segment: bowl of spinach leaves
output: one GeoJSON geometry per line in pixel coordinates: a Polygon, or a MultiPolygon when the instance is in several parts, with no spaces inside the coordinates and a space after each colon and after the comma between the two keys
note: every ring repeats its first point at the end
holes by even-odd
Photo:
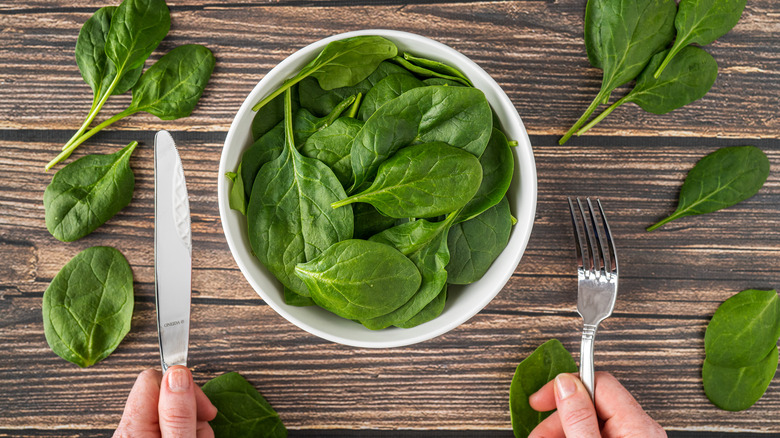
{"type": "Polygon", "coordinates": [[[530,236],[536,205],[536,171],[530,142],[517,110],[498,84],[474,62],[450,47],[416,34],[386,30],[363,30],[327,37],[294,53],[266,74],[243,102],[227,134],[219,166],[218,201],[225,236],[236,263],[257,294],[280,315],[307,332],[340,344],[371,348],[387,348],[415,344],[446,333],[474,316],[498,294],[516,269],[530,236]]]}

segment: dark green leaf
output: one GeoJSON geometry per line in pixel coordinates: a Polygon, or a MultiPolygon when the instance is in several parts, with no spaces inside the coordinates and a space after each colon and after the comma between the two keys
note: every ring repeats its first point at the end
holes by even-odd
{"type": "Polygon", "coordinates": [[[425,86],[423,82],[410,75],[404,74],[394,74],[383,79],[367,92],[360,108],[358,118],[365,121],[376,112],[376,110],[387,102],[414,88],[425,86]]]}
{"type": "Polygon", "coordinates": [[[391,312],[407,302],[420,286],[421,274],[412,262],[397,250],[385,244],[356,239],[351,239],[336,243],[327,249],[318,257],[307,263],[301,263],[295,268],[296,272],[306,283],[313,299],[320,306],[346,319],[365,320],[391,312]]]}
{"type": "Polygon", "coordinates": [[[396,327],[403,328],[412,328],[432,320],[439,316],[443,311],[446,303],[447,295],[447,285],[446,281],[440,293],[419,312],[409,319],[401,323],[395,324],[396,327]]]}
{"type": "Polygon", "coordinates": [[[372,205],[363,203],[357,203],[353,205],[354,217],[354,238],[366,239],[374,235],[395,225],[397,219],[386,216],[377,211],[372,205]]]}
{"type": "Polygon", "coordinates": [[[241,173],[244,184],[246,199],[250,197],[256,175],[262,166],[278,157],[284,148],[284,123],[282,121],[269,131],[263,135],[257,140],[243,153],[241,161],[241,173]]]}
{"type": "Polygon", "coordinates": [[[324,116],[332,112],[335,107],[347,97],[359,94],[366,95],[370,89],[387,76],[394,74],[402,74],[411,76],[411,73],[399,66],[390,62],[383,61],[371,75],[353,86],[337,88],[332,90],[323,90],[315,78],[310,77],[303,80],[299,83],[299,95],[301,106],[318,116],[324,116]]]}
{"type": "Polygon", "coordinates": [[[778,349],[775,345],[766,357],[757,362],[744,367],[734,368],[726,367],[714,364],[707,358],[704,362],[702,370],[703,385],[706,394],[710,401],[720,408],[729,411],[741,411],[749,408],[762,397],[775,375],[778,365],[778,349]]]}
{"type": "Polygon", "coordinates": [[[561,373],[575,373],[579,370],[571,355],[557,339],[552,339],[543,344],[517,366],[510,388],[509,404],[511,413],[511,421],[515,438],[526,438],[534,428],[553,412],[538,412],[531,408],[528,400],[530,396],[539,390],[548,382],[552,380],[561,373]]]}
{"type": "Polygon", "coordinates": [[[474,218],[491,207],[499,203],[506,193],[512,180],[514,165],[514,158],[506,137],[500,130],[493,128],[491,137],[485,151],[479,159],[482,169],[483,177],[479,189],[472,199],[468,202],[461,212],[458,221],[464,221],[474,218]]]}
{"type": "Polygon", "coordinates": [[[370,203],[385,215],[397,218],[422,217],[433,217],[451,212],[464,206],[473,196],[479,187],[482,177],[482,171],[478,158],[464,150],[438,142],[405,147],[381,164],[375,180],[367,190],[332,204],[336,208],[356,202],[370,203]]]}
{"type": "Polygon", "coordinates": [[[111,24],[105,44],[105,52],[107,56],[113,63],[120,75],[127,71],[142,67],[145,61],[167,34],[170,28],[170,13],[164,0],[124,0],[116,10],[111,19],[111,24]]]}
{"type": "Polygon", "coordinates": [[[130,329],[134,304],[132,270],[120,251],[109,247],[91,247],[79,253],[60,270],[44,293],[42,307],[44,331],[48,344],[57,355],[81,367],[88,367],[107,357],[114,351],[130,329]]]}
{"type": "Polygon", "coordinates": [[[723,147],[701,159],[688,174],[681,190],[677,209],[673,214],[652,226],[648,227],[646,231],[651,231],[671,221],[685,216],[709,213],[734,205],[755,195],[760,189],[768,177],[769,169],[769,162],[765,154],[759,149],[753,146],[723,147]]]}
{"type": "Polygon", "coordinates": [[[674,44],[663,63],[655,72],[658,78],[670,61],[684,48],[690,44],[695,43],[702,46],[707,45],[724,35],[736,25],[740,18],[746,4],[746,0],[681,0],[675,20],[675,26],[677,30],[677,36],[674,44]]]}
{"type": "Polygon", "coordinates": [[[303,307],[317,305],[310,297],[303,296],[288,288],[284,286],[284,300],[286,304],[298,307],[303,307]]]}
{"type": "Polygon", "coordinates": [[[388,102],[376,111],[366,122],[353,143],[351,154],[355,182],[350,191],[355,191],[376,172],[380,164],[396,151],[412,143],[441,142],[468,151],[476,157],[481,156],[489,140],[492,129],[492,115],[490,107],[483,93],[476,88],[439,86],[431,86],[413,89],[388,102]]]}
{"type": "Polygon", "coordinates": [[[246,197],[242,173],[242,167],[240,163],[236,171],[237,172],[227,172],[226,176],[232,183],[229,194],[229,204],[231,209],[238,211],[242,214],[246,216],[247,195],[246,197]]]}
{"type": "Polygon", "coordinates": [[[327,115],[321,118],[317,117],[304,108],[299,109],[295,114],[293,121],[293,127],[296,144],[300,146],[306,142],[311,135],[331,125],[340,117],[343,112],[349,108],[352,103],[356,101],[357,96],[349,96],[340,103],[327,115]]]}
{"type": "Polygon", "coordinates": [[[134,188],[134,176],[129,164],[129,159],[138,143],[132,142],[117,153],[109,155],[87,155],[66,166],[56,173],[44,194],[44,202],[46,225],[50,233],[59,240],[66,242],[77,240],[89,234],[130,203],[134,188]]]}
{"type": "Polygon", "coordinates": [[[731,297],[719,306],[708,326],[705,335],[705,349],[708,361],[715,365],[730,367],[742,367],[752,365],[763,359],[771,349],[775,347],[780,336],[780,300],[775,290],[751,290],[743,291],[731,297]]]}
{"type": "Polygon", "coordinates": [[[587,0],[584,23],[584,37],[588,58],[592,66],[597,68],[602,69],[602,53],[601,30],[603,15],[606,9],[605,3],[609,0],[587,0]]]}
{"type": "Polygon", "coordinates": [[[266,438],[282,438],[287,437],[287,431],[278,415],[262,395],[245,379],[239,373],[231,372],[214,378],[203,385],[202,390],[217,409],[217,416],[209,424],[214,432],[215,438],[249,437],[266,438]]]}
{"type": "Polygon", "coordinates": [[[293,85],[310,76],[316,78],[321,88],[327,90],[354,85],[365,79],[373,72],[382,61],[394,57],[397,53],[397,47],[390,41],[380,36],[358,36],[330,42],[317,57],[302,68],[298,74],[284,83],[281,87],[259,102],[252,109],[256,111],[293,85]]]}
{"type": "Polygon", "coordinates": [[[351,158],[350,153],[353,140],[364,124],[352,118],[343,117],[338,119],[330,125],[312,134],[302,146],[301,153],[305,156],[317,159],[329,166],[344,187],[348,187],[352,180],[351,158]]]}
{"type": "Polygon", "coordinates": [[[419,77],[426,78],[435,77],[450,80],[461,83],[466,86],[471,86],[470,81],[464,77],[463,78],[456,76],[441,73],[425,67],[415,64],[400,56],[396,56],[392,61],[397,63],[419,77]]]}
{"type": "Polygon", "coordinates": [[[480,279],[487,271],[506,246],[509,240],[512,224],[512,220],[508,200],[504,197],[499,203],[472,219],[455,225],[449,230],[448,243],[450,251],[450,260],[447,266],[448,278],[448,284],[468,284],[480,279]]]}
{"type": "MultiPolygon", "coordinates": [[[[252,136],[254,141],[256,141],[269,131],[280,124],[284,118],[284,95],[279,95],[258,111],[253,118],[252,127],[252,136]]],[[[292,87],[292,109],[294,115],[299,107],[299,102],[297,88],[299,87],[296,85],[292,87]]],[[[342,102],[340,100],[336,103],[342,102]]]]}
{"type": "Polygon", "coordinates": [[[306,286],[295,274],[295,265],[313,259],[334,243],[351,238],[353,230],[353,218],[351,208],[343,211],[331,209],[330,204],[347,196],[333,172],[324,164],[318,160],[302,156],[296,149],[293,138],[290,92],[286,95],[285,138],[285,147],[278,157],[262,166],[255,179],[247,211],[249,239],[252,249],[259,259],[285,286],[302,295],[309,296],[306,286]]]}
{"type": "Polygon", "coordinates": [[[429,86],[434,85],[441,85],[448,86],[461,87],[466,86],[459,82],[447,79],[439,78],[429,78],[422,81],[424,84],[429,86]]]}
{"type": "Polygon", "coordinates": [[[405,52],[403,58],[413,64],[439,74],[443,76],[437,76],[437,77],[448,80],[454,80],[448,78],[453,77],[455,81],[461,83],[466,86],[473,86],[470,80],[461,72],[457,69],[451,66],[441,62],[429,59],[418,57],[405,52]]]}
{"type": "Polygon", "coordinates": [[[203,46],[191,44],[177,47],[162,57],[143,74],[134,88],[132,94],[132,101],[126,112],[131,113],[142,111],[148,112],[164,120],[171,120],[183,117],[189,116],[198,102],[209,80],[215,64],[215,59],[210,50],[203,46]]]}

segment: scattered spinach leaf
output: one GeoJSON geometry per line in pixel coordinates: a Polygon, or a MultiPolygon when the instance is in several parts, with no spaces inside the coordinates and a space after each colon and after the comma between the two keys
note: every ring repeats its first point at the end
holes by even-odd
{"type": "Polygon", "coordinates": [[[664,70],[674,57],[690,44],[695,43],[702,46],[710,44],[731,30],[738,22],[746,5],[746,0],[680,0],[675,20],[677,35],[673,46],[655,72],[655,77],[659,78],[664,70]]]}
{"type": "Polygon", "coordinates": [[[671,221],[685,216],[709,213],[734,205],[755,195],[760,189],[768,177],[769,169],[769,162],[765,154],[759,149],[753,146],[723,147],[701,159],[688,174],[680,192],[678,207],[674,213],[646,229],[652,231],[671,221]]]}
{"type": "Polygon", "coordinates": [[[370,203],[385,215],[397,218],[422,217],[432,217],[448,213],[464,206],[474,195],[478,189],[482,178],[482,170],[478,159],[473,155],[461,149],[438,142],[434,142],[405,147],[381,164],[375,180],[367,190],[331,204],[336,208],[356,202],[370,203]]]}
{"type": "Polygon", "coordinates": [[[91,247],[82,251],[67,263],[54,278],[44,293],[42,307],[44,331],[48,344],[57,355],[81,367],[88,367],[104,359],[115,350],[130,329],[134,304],[132,271],[124,256],[112,247],[91,247]]]}
{"type": "Polygon", "coordinates": [[[611,113],[615,109],[626,102],[633,102],[646,111],[656,114],[664,114],[689,104],[703,97],[713,85],[718,75],[718,66],[714,58],[702,49],[693,46],[689,46],[684,48],[668,67],[663,75],[656,78],[653,74],[668,52],[666,51],[656,54],[639,76],[633,89],[625,96],[614,103],[598,116],[577,132],[578,136],[585,133],[611,113]]]}
{"type": "Polygon", "coordinates": [[[379,165],[396,151],[412,143],[441,142],[468,151],[476,157],[481,156],[489,140],[492,129],[492,112],[484,95],[479,89],[463,87],[430,86],[411,89],[382,106],[368,119],[354,141],[351,152],[352,167],[355,179],[350,192],[354,192],[377,171],[379,165]]]}
{"type": "Polygon", "coordinates": [[[603,76],[601,89],[585,112],[560,140],[559,144],[563,144],[586,122],[601,103],[606,102],[614,89],[627,83],[638,76],[652,57],[670,43],[674,37],[674,18],[677,10],[675,0],[636,0],[624,1],[602,0],[590,0],[586,10],[590,16],[585,21],[589,55],[591,62],[600,60],[603,76]],[[599,44],[600,48],[590,47],[594,44],[599,44]]]}
{"type": "Polygon", "coordinates": [[[305,285],[295,274],[295,265],[310,260],[335,243],[352,237],[353,229],[352,208],[342,211],[330,208],[330,204],[347,196],[333,172],[324,164],[318,160],[302,156],[297,150],[294,142],[291,109],[291,94],[288,90],[285,94],[285,147],[278,157],[262,166],[255,179],[247,211],[249,239],[253,251],[264,265],[287,287],[304,296],[310,295],[305,285]]]}
{"type": "Polygon", "coordinates": [[[329,43],[317,57],[302,68],[297,75],[289,79],[279,88],[267,96],[255,105],[252,110],[257,111],[262,107],[296,83],[309,76],[316,78],[321,88],[326,90],[355,85],[370,75],[382,61],[397,56],[397,47],[387,39],[377,36],[358,36],[329,43]]]}
{"type": "Polygon", "coordinates": [[[217,416],[209,423],[214,433],[215,438],[240,437],[279,438],[287,438],[287,431],[279,416],[263,396],[246,379],[236,372],[230,372],[217,377],[205,383],[202,388],[203,392],[217,409],[217,416]]]}
{"type": "Polygon", "coordinates": [[[47,230],[56,238],[64,242],[75,241],[89,234],[112,217],[131,202],[135,182],[133,172],[129,165],[129,160],[138,143],[132,142],[127,146],[114,154],[106,155],[87,155],[69,164],[56,173],[45,191],[43,200],[47,230]]]}
{"type": "Polygon", "coordinates": [[[487,271],[495,260],[501,253],[508,243],[512,225],[511,215],[508,200],[504,197],[499,203],[472,219],[456,224],[450,229],[448,239],[448,246],[450,250],[450,259],[446,269],[448,273],[448,284],[469,284],[481,278],[487,271]]]}
{"type": "Polygon", "coordinates": [[[359,111],[358,116],[360,120],[365,121],[376,112],[376,110],[387,102],[414,88],[425,86],[423,82],[410,75],[402,74],[397,74],[388,76],[380,81],[372,88],[367,92],[359,111]]]}
{"type": "MultiPolygon", "coordinates": [[[[139,79],[132,91],[132,101],[128,108],[89,130],[69,145],[53,160],[46,165],[47,170],[69,156],[81,144],[106,127],[123,118],[142,111],[148,112],[164,120],[170,120],[188,116],[192,112],[209,80],[215,64],[215,59],[209,49],[199,45],[184,45],[171,50],[148,69],[139,79]]],[[[106,48],[108,54],[108,42],[106,48]]]]}
{"type": "Polygon", "coordinates": [[[710,401],[718,407],[728,411],[741,411],[749,408],[763,396],[774,376],[778,367],[778,349],[775,345],[766,357],[755,363],[741,367],[733,368],[714,364],[707,358],[704,362],[702,370],[703,385],[706,394],[710,401]]]}
{"type": "Polygon", "coordinates": [[[528,401],[529,397],[558,375],[562,373],[576,373],[578,368],[571,355],[557,339],[551,339],[540,346],[517,366],[511,383],[509,401],[513,431],[516,438],[526,438],[534,428],[553,412],[538,412],[531,408],[528,401]]]}
{"type": "Polygon", "coordinates": [[[307,285],[313,300],[320,306],[340,316],[348,319],[363,320],[372,318],[391,312],[407,302],[420,286],[422,276],[414,264],[400,252],[386,244],[356,239],[351,239],[336,243],[328,248],[318,257],[306,263],[299,263],[294,269],[307,285]]]}
{"type": "Polygon", "coordinates": [[[780,336],[780,300],[775,290],[757,290],[749,289],[736,294],[721,304],[713,316],[705,333],[705,350],[707,358],[712,364],[730,367],[742,367],[757,363],[766,357],[767,353],[775,347],[780,336]]]}

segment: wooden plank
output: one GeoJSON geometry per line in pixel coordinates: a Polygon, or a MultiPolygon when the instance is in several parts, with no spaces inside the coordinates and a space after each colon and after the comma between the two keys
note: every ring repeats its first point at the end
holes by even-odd
{"type": "MultiPolygon", "coordinates": [[[[218,4],[194,1],[182,6],[173,5],[173,28],[153,58],[181,43],[201,43],[211,48],[219,60],[213,78],[194,114],[185,120],[164,123],[149,115],[135,115],[116,124],[116,129],[170,129],[200,131],[225,131],[243,99],[268,70],[300,47],[331,34],[362,28],[389,28],[419,33],[454,47],[473,59],[497,80],[513,101],[531,134],[560,135],[573,123],[595,95],[600,83],[600,72],[588,65],[582,40],[583,0],[565,0],[556,2],[536,1],[437,4],[373,5],[328,7],[282,3],[282,7],[264,2],[218,4]]],[[[740,22],[729,34],[707,48],[720,64],[720,77],[706,98],[668,115],[650,115],[631,105],[621,108],[595,129],[592,134],[774,138],[780,130],[780,122],[775,113],[780,101],[776,85],[780,76],[780,56],[774,37],[780,29],[780,4],[771,0],[750,1],[740,22]]],[[[90,91],[81,78],[72,58],[78,29],[99,2],[86,7],[73,1],[39,2],[26,14],[15,3],[0,4],[0,27],[3,37],[0,46],[0,110],[4,115],[0,128],[73,130],[81,124],[90,104],[90,91]]],[[[130,97],[114,97],[104,108],[105,117],[121,110],[130,97]]]]}
{"type": "MultiPolygon", "coordinates": [[[[780,201],[780,177],[773,173],[758,196],[730,209],[707,216],[685,218],[651,234],[643,228],[672,210],[683,176],[700,157],[718,147],[743,142],[735,140],[587,137],[561,149],[553,136],[533,136],[539,179],[539,197],[534,232],[522,261],[503,291],[482,312],[452,332],[418,345],[388,350],[365,350],[333,344],[310,335],[285,321],[257,297],[237,268],[224,241],[216,203],[216,170],[225,132],[173,132],[179,144],[191,197],[194,248],[193,307],[190,362],[199,384],[226,371],[239,371],[263,392],[291,429],[436,429],[506,431],[509,427],[508,390],[515,365],[541,343],[555,336],[574,352],[578,349],[580,320],[575,311],[572,242],[565,196],[601,196],[621,253],[621,291],[614,316],[606,321],[597,337],[596,367],[613,372],[661,424],[671,429],[771,432],[780,430],[780,381],[773,382],[765,396],[748,412],[721,412],[707,401],[700,383],[704,328],[719,303],[744,288],[775,288],[780,281],[776,268],[780,244],[777,218],[780,201]]],[[[159,366],[153,298],[153,179],[150,127],[137,131],[120,131],[103,134],[83,152],[108,153],[135,139],[144,141],[131,160],[138,181],[132,204],[90,236],[70,244],[58,242],[45,231],[42,195],[49,178],[41,168],[68,135],[67,131],[0,131],[0,256],[6,263],[0,270],[0,338],[0,426],[5,429],[111,430],[117,423],[127,394],[139,370],[159,366]],[[134,270],[136,305],[131,332],[112,356],[94,367],[83,371],[53,355],[44,340],[40,310],[42,293],[61,266],[81,249],[95,245],[114,245],[126,255],[134,270]]],[[[755,140],[774,164],[780,160],[780,140],[755,140]]]]}

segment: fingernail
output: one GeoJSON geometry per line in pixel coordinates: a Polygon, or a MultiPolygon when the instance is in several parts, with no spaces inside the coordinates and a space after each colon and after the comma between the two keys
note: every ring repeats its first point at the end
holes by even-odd
{"type": "Polygon", "coordinates": [[[576,383],[573,377],[567,374],[559,374],[555,380],[556,392],[559,399],[563,400],[569,397],[575,393],[577,389],[576,383]]]}
{"type": "Polygon", "coordinates": [[[168,375],[168,384],[169,388],[172,392],[179,393],[185,392],[189,390],[190,384],[190,377],[189,372],[185,369],[179,368],[175,368],[177,369],[172,369],[168,375]]]}

